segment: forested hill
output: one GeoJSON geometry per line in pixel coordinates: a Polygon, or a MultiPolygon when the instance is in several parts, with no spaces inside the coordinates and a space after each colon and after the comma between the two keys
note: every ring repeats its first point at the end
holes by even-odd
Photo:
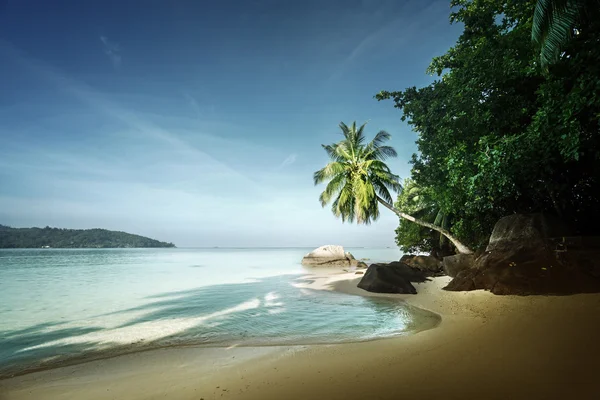
{"type": "Polygon", "coordinates": [[[0,248],[40,248],[44,247],[57,248],[152,248],[175,247],[174,243],[167,243],[141,236],[117,231],[111,231],[103,229],[88,229],[84,230],[51,228],[50,227],[40,228],[16,228],[0,225],[0,248]]]}

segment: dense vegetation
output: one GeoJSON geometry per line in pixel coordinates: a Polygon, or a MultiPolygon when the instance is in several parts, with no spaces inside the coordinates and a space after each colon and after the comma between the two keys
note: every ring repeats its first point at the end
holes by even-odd
{"type": "Polygon", "coordinates": [[[81,230],[52,228],[48,227],[42,228],[16,228],[0,225],[0,248],[39,248],[48,246],[52,248],[145,248],[168,247],[175,247],[174,244],[162,242],[149,238],[123,232],[105,230],[103,229],[93,229],[81,230]]]}
{"type": "MultiPolygon", "coordinates": [[[[375,97],[379,100],[391,99],[418,135],[417,145],[419,153],[414,155],[410,189],[400,193],[396,207],[409,213],[417,211],[424,220],[444,222],[449,230],[469,246],[480,247],[486,242],[496,221],[503,216],[518,212],[550,212],[571,223],[578,234],[595,234],[600,226],[600,146],[600,20],[596,18],[571,18],[568,22],[571,35],[559,43],[560,53],[554,53],[542,63],[540,59],[541,43],[531,40],[535,0],[454,0],[450,21],[464,24],[464,30],[454,47],[432,61],[427,72],[439,76],[434,82],[422,88],[411,87],[401,91],[382,91],[375,97]],[[409,191],[421,194],[416,200],[409,191]]],[[[445,250],[438,234],[401,219],[396,242],[405,250],[445,250]]]]}

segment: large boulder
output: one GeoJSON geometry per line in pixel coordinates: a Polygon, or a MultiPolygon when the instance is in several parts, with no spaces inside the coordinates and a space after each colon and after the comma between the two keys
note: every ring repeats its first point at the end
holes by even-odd
{"type": "Polygon", "coordinates": [[[357,286],[369,292],[382,293],[415,294],[417,293],[411,282],[425,282],[427,278],[424,273],[401,262],[394,262],[387,264],[372,264],[366,271],[363,277],[357,286]]]}
{"type": "Polygon", "coordinates": [[[343,246],[331,245],[325,245],[327,246],[322,246],[305,255],[302,260],[302,265],[317,267],[345,267],[356,266],[359,262],[349,253],[345,252],[343,246]]]}
{"type": "Polygon", "coordinates": [[[566,226],[555,219],[539,214],[515,215],[503,218],[496,224],[486,251],[474,261],[473,267],[462,269],[444,289],[454,291],[462,291],[482,289],[501,295],[559,295],[600,291],[600,281],[598,271],[590,261],[600,257],[600,249],[580,248],[569,250],[563,245],[557,246],[565,243],[565,237],[558,238],[552,235],[569,234],[566,226]]]}
{"type": "Polygon", "coordinates": [[[453,278],[457,276],[459,272],[472,268],[474,264],[475,258],[474,254],[455,254],[457,255],[447,256],[443,258],[443,269],[445,274],[453,278]]]}
{"type": "Polygon", "coordinates": [[[400,261],[410,266],[423,272],[428,276],[438,276],[443,275],[442,270],[442,265],[440,261],[434,257],[430,256],[418,255],[403,255],[400,261]]]}
{"type": "Polygon", "coordinates": [[[518,242],[521,246],[536,247],[542,246],[546,243],[548,238],[552,238],[570,236],[571,232],[567,224],[557,218],[550,215],[539,213],[534,214],[514,214],[500,219],[496,224],[490,237],[486,251],[492,251],[496,249],[501,249],[514,246],[518,242]]]}

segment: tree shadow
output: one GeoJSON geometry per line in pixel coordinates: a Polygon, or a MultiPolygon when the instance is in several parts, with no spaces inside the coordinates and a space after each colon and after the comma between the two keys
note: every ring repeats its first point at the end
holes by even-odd
{"type": "MultiPolygon", "coordinates": [[[[85,335],[107,329],[99,326],[73,326],[77,321],[46,322],[19,329],[0,331],[0,379],[64,363],[70,360],[82,359],[85,354],[94,354],[98,355],[143,348],[163,346],[168,343],[163,340],[150,340],[143,343],[136,342],[125,345],[117,343],[110,344],[110,337],[105,337],[101,344],[97,339],[85,340],[85,335]],[[79,338],[74,342],[69,343],[69,339],[79,338]]],[[[249,301],[259,299],[256,307],[272,305],[264,297],[266,293],[262,293],[265,280],[268,287],[281,287],[284,277],[273,277],[246,283],[226,284],[181,291],[170,292],[146,297],[149,302],[141,306],[122,310],[98,316],[143,312],[143,316],[134,318],[112,329],[126,328],[150,321],[164,321],[180,319],[193,319],[212,314],[217,310],[235,312],[234,307],[249,301]]],[[[205,340],[194,339],[200,343],[218,338],[219,333],[205,335],[205,340]]],[[[168,339],[178,335],[169,335],[168,339]]]]}
{"type": "Polygon", "coordinates": [[[106,329],[102,327],[92,326],[71,327],[77,321],[39,324],[22,329],[0,332],[0,378],[9,374],[28,372],[32,369],[18,370],[17,365],[29,365],[33,368],[45,368],[109,354],[113,355],[144,349],[186,344],[220,346],[235,344],[250,345],[272,345],[330,343],[361,340],[355,333],[377,335],[381,327],[391,330],[409,326],[416,320],[404,303],[396,299],[352,296],[334,292],[300,288],[293,285],[297,278],[287,276],[270,277],[249,282],[216,285],[181,291],[174,291],[146,297],[148,303],[101,316],[120,314],[132,314],[132,318],[109,330],[115,330],[101,337],[87,340],[85,335],[106,329]],[[154,329],[143,343],[110,343],[111,335],[118,334],[119,329],[132,329],[143,338],[146,329],[154,329]],[[167,332],[158,338],[151,335],[157,330],[167,332]],[[72,338],[78,339],[69,343],[72,338]]]}

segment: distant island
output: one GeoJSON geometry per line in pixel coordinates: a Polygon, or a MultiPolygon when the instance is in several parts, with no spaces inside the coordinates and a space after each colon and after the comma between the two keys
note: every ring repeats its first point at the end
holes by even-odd
{"type": "Polygon", "coordinates": [[[0,248],[171,248],[176,246],[172,243],[168,243],[137,235],[118,231],[111,231],[103,229],[64,229],[47,227],[43,228],[13,228],[8,226],[0,225],[0,248]]]}

